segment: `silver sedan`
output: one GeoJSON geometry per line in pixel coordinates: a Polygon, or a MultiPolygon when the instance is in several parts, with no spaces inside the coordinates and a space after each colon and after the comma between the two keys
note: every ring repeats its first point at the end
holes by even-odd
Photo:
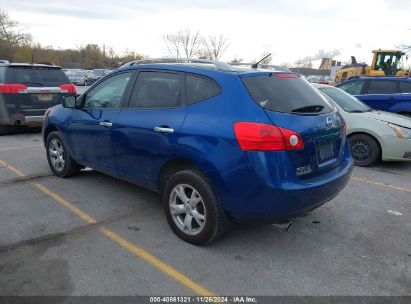
{"type": "Polygon", "coordinates": [[[353,158],[356,165],[361,166],[370,166],[379,160],[388,161],[411,161],[411,118],[395,114],[372,109],[351,95],[335,87],[324,85],[312,84],[317,88],[337,106],[346,122],[348,126],[347,133],[353,158]]]}

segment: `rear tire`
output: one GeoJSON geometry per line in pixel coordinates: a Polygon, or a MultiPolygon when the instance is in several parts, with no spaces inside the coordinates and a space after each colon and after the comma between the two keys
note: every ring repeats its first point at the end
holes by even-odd
{"type": "Polygon", "coordinates": [[[50,167],[54,174],[58,176],[63,178],[75,175],[83,168],[73,160],[69,154],[69,150],[62,135],[57,131],[55,131],[50,133],[47,137],[46,143],[46,147],[47,159],[50,167]]]}
{"type": "Polygon", "coordinates": [[[372,165],[377,162],[380,158],[381,153],[381,149],[378,143],[375,139],[368,135],[364,134],[356,134],[348,138],[349,140],[350,148],[355,165],[360,166],[368,166],[372,165]]]}
{"type": "Polygon", "coordinates": [[[163,202],[165,214],[169,225],[176,235],[185,241],[197,245],[204,245],[212,242],[223,234],[223,222],[227,220],[218,200],[210,184],[205,176],[198,170],[189,169],[178,172],[173,175],[166,181],[163,194],[163,202]]]}

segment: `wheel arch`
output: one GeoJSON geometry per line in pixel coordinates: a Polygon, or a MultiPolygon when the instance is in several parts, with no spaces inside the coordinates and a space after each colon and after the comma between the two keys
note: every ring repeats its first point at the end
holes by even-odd
{"type": "Polygon", "coordinates": [[[44,131],[43,136],[43,141],[45,146],[46,144],[47,138],[50,133],[55,131],[59,131],[59,130],[56,126],[49,124],[44,131]]]}
{"type": "Polygon", "coordinates": [[[200,171],[205,175],[207,175],[206,174],[205,170],[196,164],[191,160],[187,158],[180,157],[176,157],[167,161],[161,168],[157,180],[159,192],[162,193],[166,182],[172,175],[180,171],[190,169],[194,169],[200,171]]]}

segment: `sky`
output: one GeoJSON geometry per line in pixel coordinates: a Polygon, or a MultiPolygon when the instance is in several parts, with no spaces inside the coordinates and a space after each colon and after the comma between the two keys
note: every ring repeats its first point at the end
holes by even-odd
{"type": "Polygon", "coordinates": [[[411,0],[258,0],[85,0],[0,0],[0,8],[7,11],[11,18],[19,22],[33,37],[34,41],[43,45],[58,48],[75,48],[91,43],[111,47],[120,54],[127,49],[155,58],[167,55],[161,36],[188,28],[192,31],[199,31],[203,36],[223,34],[229,41],[229,47],[221,59],[227,61],[241,57],[245,63],[259,59],[264,52],[272,53],[272,64],[293,64],[311,59],[316,64],[319,58],[331,56],[335,59],[345,61],[352,55],[356,56],[358,61],[370,63],[373,49],[396,49],[403,43],[411,45],[411,0]]]}

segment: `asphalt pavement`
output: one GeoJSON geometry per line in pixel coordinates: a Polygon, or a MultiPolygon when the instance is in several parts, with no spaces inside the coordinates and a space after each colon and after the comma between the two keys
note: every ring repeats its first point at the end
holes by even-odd
{"type": "Polygon", "coordinates": [[[250,295],[411,295],[411,163],[383,163],[371,168],[355,168],[351,181],[338,197],[306,216],[297,219],[288,232],[271,225],[248,225],[238,227],[213,244],[201,247],[193,246],[177,238],[168,226],[163,213],[160,195],[88,169],[75,177],[64,179],[53,176],[48,166],[40,134],[21,134],[0,137],[0,295],[250,295]]]}

